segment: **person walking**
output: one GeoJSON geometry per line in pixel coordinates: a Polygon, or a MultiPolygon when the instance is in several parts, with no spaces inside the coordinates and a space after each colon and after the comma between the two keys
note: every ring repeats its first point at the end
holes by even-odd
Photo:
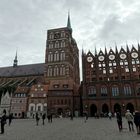
{"type": "Polygon", "coordinates": [[[139,111],[135,111],[134,120],[134,122],[136,126],[137,134],[140,134],[140,112],[139,111]]]}
{"type": "Polygon", "coordinates": [[[36,125],[38,125],[39,121],[40,117],[39,119],[38,113],[36,113],[36,125]]]}
{"type": "Polygon", "coordinates": [[[134,117],[133,116],[130,112],[130,110],[127,110],[126,114],[125,112],[125,117],[128,123],[129,129],[129,131],[134,131],[133,123],[134,117]]]}
{"type": "Polygon", "coordinates": [[[13,114],[12,113],[8,115],[10,116],[8,117],[9,121],[9,127],[11,125],[13,117],[13,114]]]}
{"type": "Polygon", "coordinates": [[[88,113],[86,111],[85,116],[85,124],[87,122],[88,118],[88,113]]]}
{"type": "Polygon", "coordinates": [[[42,123],[44,126],[44,122],[46,118],[46,114],[45,113],[42,115],[42,119],[43,123],[42,123]]]}
{"type": "Polygon", "coordinates": [[[122,129],[122,116],[120,112],[118,111],[117,110],[116,115],[117,121],[119,130],[121,133],[122,129]]]}
{"type": "Polygon", "coordinates": [[[111,120],[112,118],[112,113],[110,111],[108,114],[109,119],[111,120]]]}
{"type": "Polygon", "coordinates": [[[6,123],[6,115],[4,111],[3,114],[1,118],[1,134],[4,134],[4,127],[6,123]]]}

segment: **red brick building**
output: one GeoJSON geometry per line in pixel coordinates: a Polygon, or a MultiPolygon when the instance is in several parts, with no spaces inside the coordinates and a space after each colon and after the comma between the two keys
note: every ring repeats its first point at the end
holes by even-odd
{"type": "Polygon", "coordinates": [[[140,109],[140,48],[139,43],[137,48],[136,48],[132,45],[131,49],[127,46],[126,45],[126,49],[121,48],[119,51],[116,46],[115,51],[111,49],[107,52],[106,48],[105,51],[100,50],[98,54],[95,50],[94,54],[90,52],[86,53],[82,52],[82,64],[83,74],[82,91],[83,111],[88,111],[89,115],[94,117],[95,113],[104,114],[109,112],[110,111],[114,113],[117,109],[118,110],[123,113],[124,113],[126,109],[128,109],[132,112],[137,109],[140,109]]]}

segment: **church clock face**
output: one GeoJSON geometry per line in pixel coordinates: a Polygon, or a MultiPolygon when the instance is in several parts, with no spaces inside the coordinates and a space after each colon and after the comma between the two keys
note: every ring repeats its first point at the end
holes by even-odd
{"type": "Polygon", "coordinates": [[[99,61],[103,61],[104,60],[104,56],[100,56],[98,57],[99,61]]]}
{"type": "Polygon", "coordinates": [[[92,62],[93,59],[90,55],[88,58],[87,56],[87,61],[90,62],[92,62]]]}
{"type": "Polygon", "coordinates": [[[109,59],[112,60],[116,59],[115,58],[115,55],[109,55],[109,59]]]}
{"type": "Polygon", "coordinates": [[[137,52],[133,52],[132,54],[131,52],[131,57],[133,58],[137,58],[138,57],[138,53],[137,52]]]}
{"type": "Polygon", "coordinates": [[[120,58],[123,59],[127,58],[126,57],[126,54],[120,54],[120,58]]]}

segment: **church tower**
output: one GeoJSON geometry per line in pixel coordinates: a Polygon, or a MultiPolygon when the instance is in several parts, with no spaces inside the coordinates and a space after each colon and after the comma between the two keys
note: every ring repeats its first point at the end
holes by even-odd
{"type": "Polygon", "coordinates": [[[76,100],[78,96],[78,90],[80,82],[79,69],[79,51],[75,40],[72,36],[72,30],[71,26],[70,15],[68,14],[67,26],[66,27],[48,30],[47,35],[46,47],[45,66],[45,77],[46,81],[50,86],[48,96],[48,107],[51,112],[61,113],[63,112],[70,111],[75,112],[73,111],[78,110],[78,105],[76,101],[76,100]],[[74,102],[75,99],[75,104],[74,102]]]}

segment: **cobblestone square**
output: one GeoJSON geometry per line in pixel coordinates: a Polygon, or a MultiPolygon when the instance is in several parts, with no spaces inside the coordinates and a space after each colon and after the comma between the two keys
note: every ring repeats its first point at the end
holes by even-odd
{"type": "Polygon", "coordinates": [[[85,118],[73,118],[75,119],[71,120],[68,118],[56,118],[58,119],[53,119],[53,123],[48,123],[46,119],[46,121],[44,127],[42,124],[42,120],[40,120],[39,125],[40,126],[36,126],[35,120],[31,119],[20,120],[13,120],[13,122],[11,126],[6,125],[5,129],[5,133],[4,135],[0,135],[0,140],[132,140],[132,139],[136,140],[140,139],[140,135],[136,135],[136,130],[135,128],[135,132],[129,132],[128,129],[127,123],[125,119],[123,119],[123,127],[125,128],[122,133],[118,131],[116,119],[114,117],[111,121],[107,118],[103,118],[97,119],[93,118],[89,118],[87,122],[85,124],[84,119],[85,118]]]}

